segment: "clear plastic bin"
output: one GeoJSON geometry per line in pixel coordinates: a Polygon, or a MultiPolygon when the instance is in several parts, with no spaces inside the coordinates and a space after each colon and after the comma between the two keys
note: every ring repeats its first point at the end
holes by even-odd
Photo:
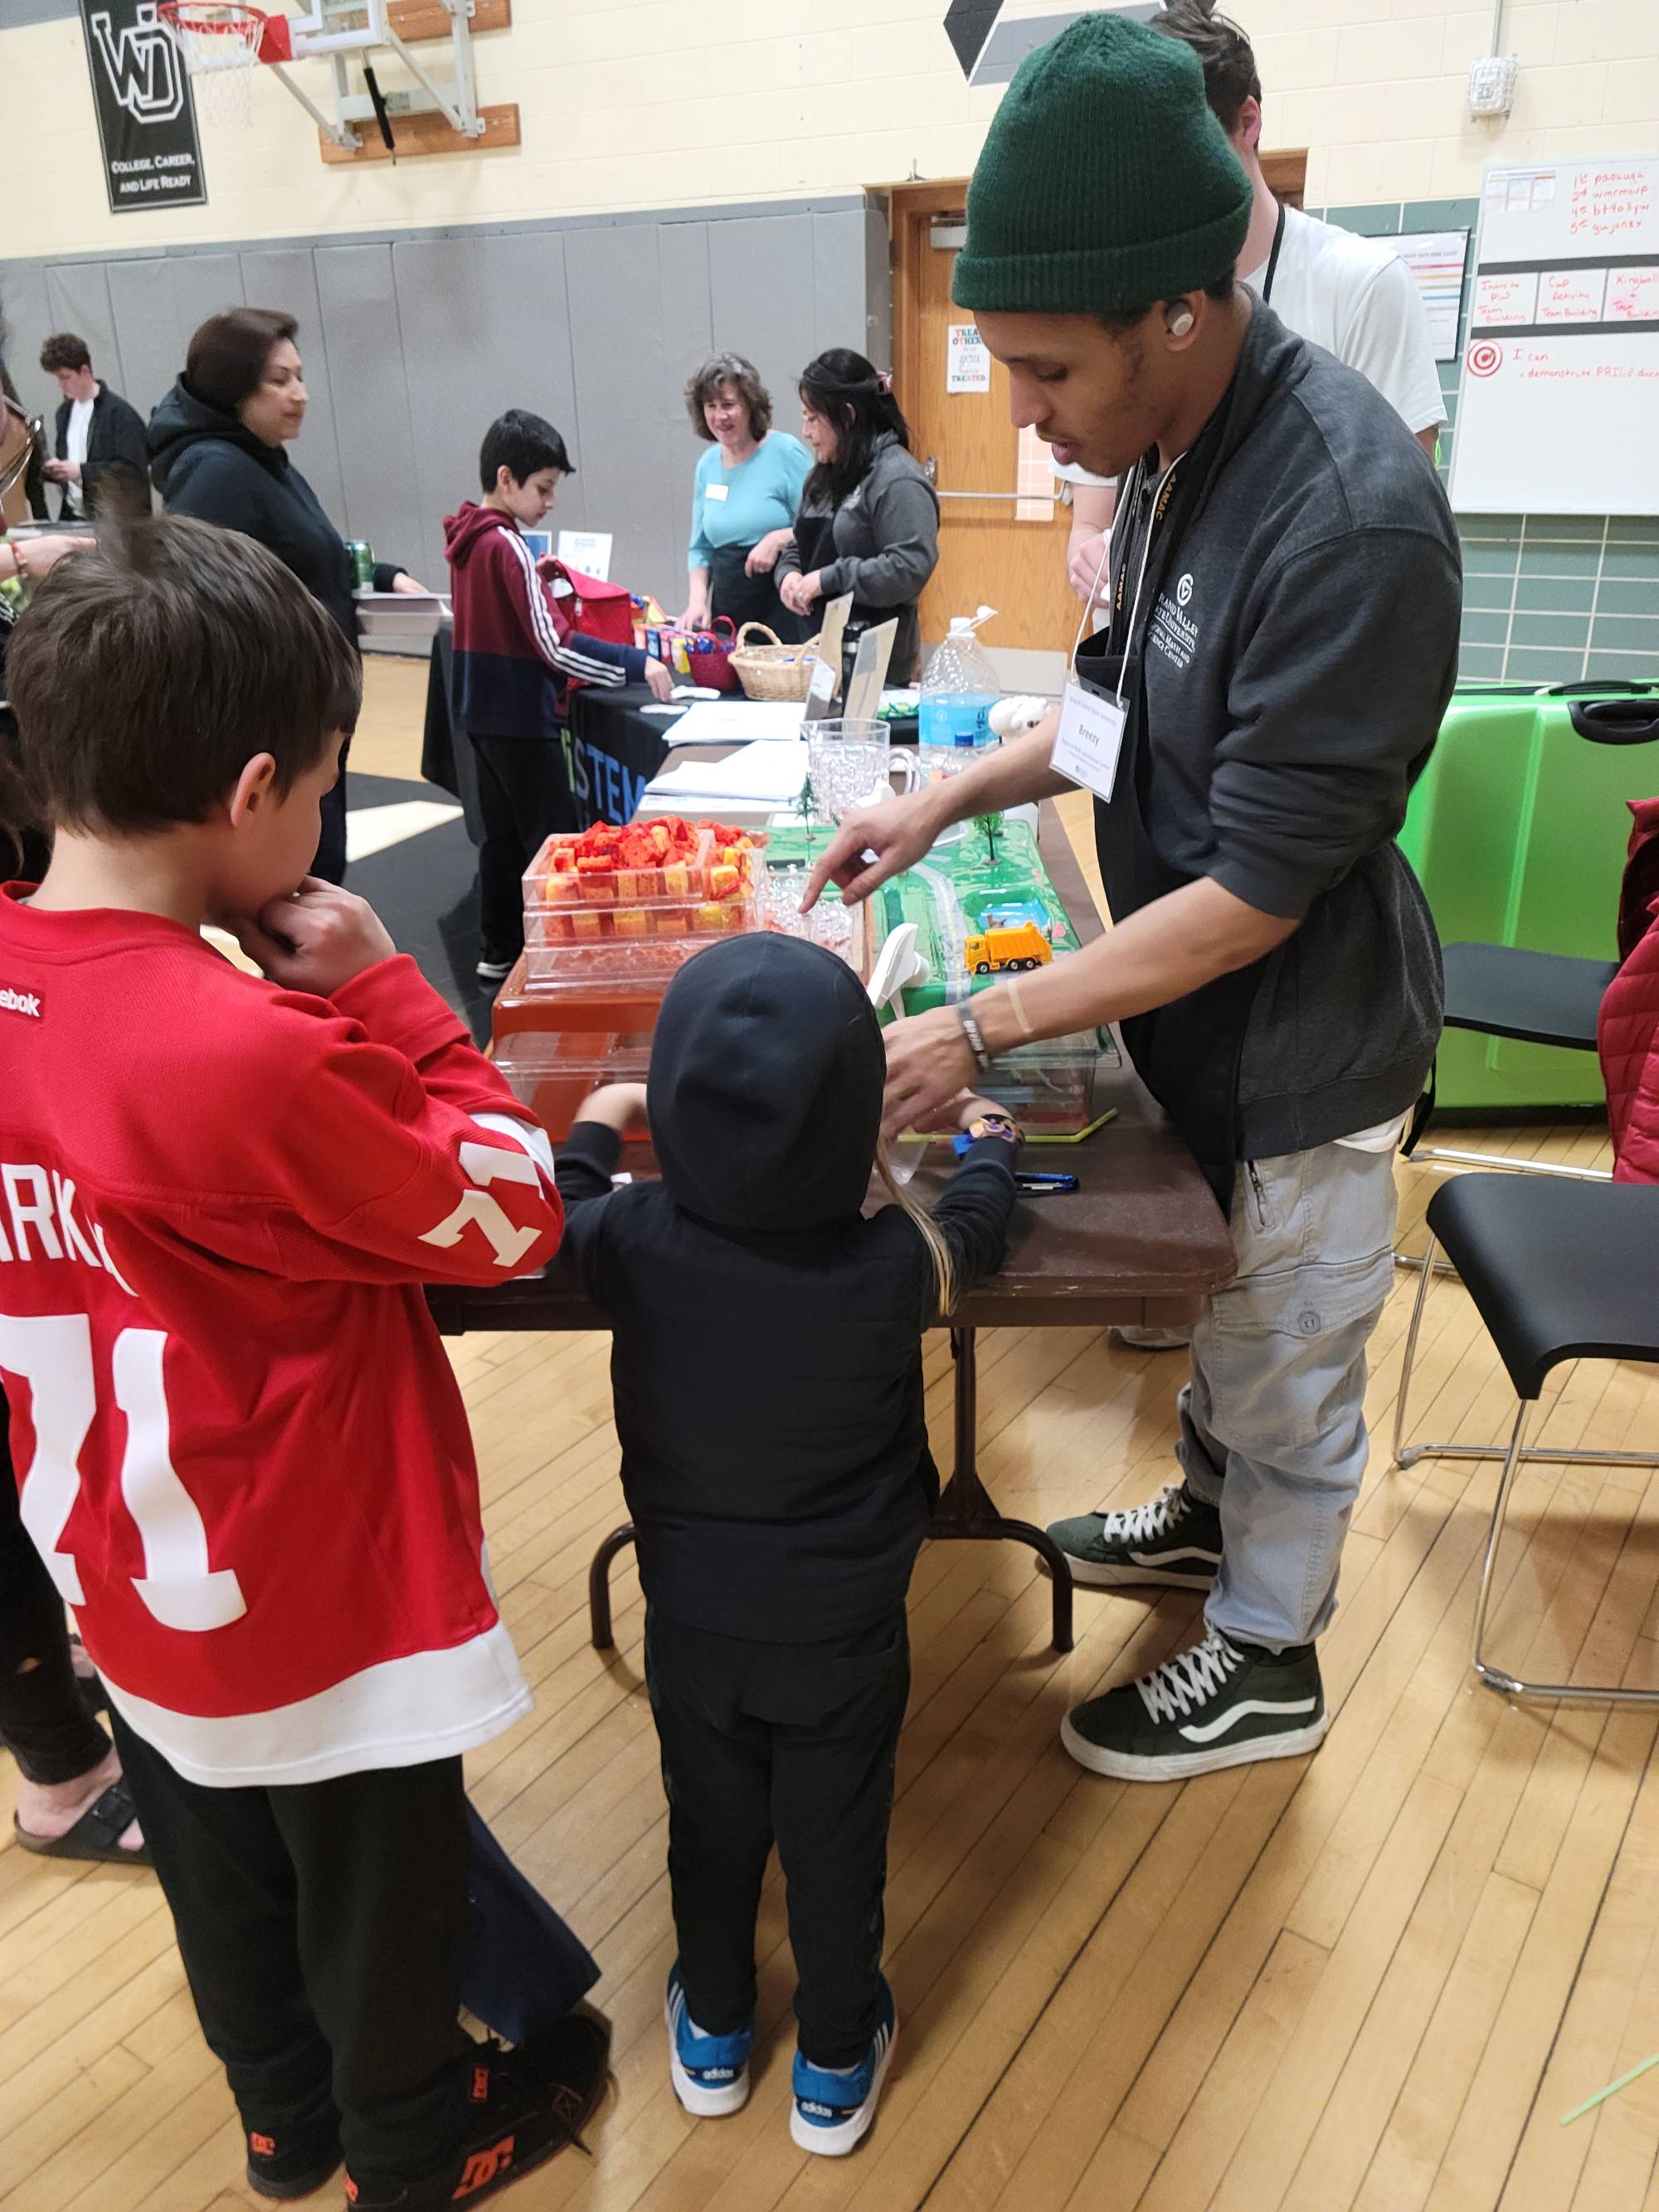
{"type": "Polygon", "coordinates": [[[1102,1108],[1097,1104],[1097,1080],[1102,1069],[1115,1069],[1121,1062],[1109,1030],[1091,1030],[1056,1039],[1033,1042],[1000,1057],[973,1084],[975,1091],[1007,1109],[1030,1135],[1074,1135],[1091,1124],[1102,1108]]]}
{"type": "MultiPolygon", "coordinates": [[[[518,1031],[495,1051],[495,1065],[520,1101],[531,1110],[556,1144],[568,1138],[581,1103],[595,1089],[608,1083],[646,1081],[652,1040],[649,1033],[616,1034],[573,1031],[518,1031]]],[[[647,1140],[644,1129],[629,1129],[629,1139],[647,1140]]]]}

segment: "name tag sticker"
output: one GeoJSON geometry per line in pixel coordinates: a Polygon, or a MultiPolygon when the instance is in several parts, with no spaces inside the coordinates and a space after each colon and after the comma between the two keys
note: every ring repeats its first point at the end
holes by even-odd
{"type": "Polygon", "coordinates": [[[1126,721],[1126,708],[1116,701],[1095,695],[1073,682],[1067,684],[1062,702],[1060,725],[1050,757],[1053,769],[1108,802],[1112,797],[1126,721]]]}
{"type": "Polygon", "coordinates": [[[709,501],[725,502],[729,495],[729,487],[722,483],[711,483],[705,489],[705,498],[709,501]]]}

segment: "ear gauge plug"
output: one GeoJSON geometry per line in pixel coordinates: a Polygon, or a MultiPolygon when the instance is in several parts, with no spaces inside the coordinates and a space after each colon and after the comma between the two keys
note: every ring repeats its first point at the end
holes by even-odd
{"type": "Polygon", "coordinates": [[[1166,316],[1166,329],[1170,336],[1178,338],[1188,336],[1194,327],[1194,317],[1191,309],[1182,305],[1166,316]]]}

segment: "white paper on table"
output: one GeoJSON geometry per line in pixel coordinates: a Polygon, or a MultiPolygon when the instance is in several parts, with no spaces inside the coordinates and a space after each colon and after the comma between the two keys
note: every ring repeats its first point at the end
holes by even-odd
{"type": "Polygon", "coordinates": [[[764,741],[744,747],[718,761],[693,760],[680,763],[659,774],[647,788],[650,801],[691,802],[698,805],[729,799],[787,805],[798,798],[808,775],[807,745],[802,741],[788,744],[764,741]]]}
{"type": "Polygon", "coordinates": [[[798,702],[696,702],[688,709],[673,733],[675,744],[744,745],[757,742],[799,741],[805,703],[798,702]]]}

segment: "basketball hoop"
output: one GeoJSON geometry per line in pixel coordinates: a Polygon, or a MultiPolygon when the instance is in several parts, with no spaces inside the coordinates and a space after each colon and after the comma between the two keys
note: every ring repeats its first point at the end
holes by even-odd
{"type": "Polygon", "coordinates": [[[248,127],[252,118],[252,84],[255,65],[264,59],[277,61],[291,58],[285,17],[270,15],[242,0],[161,0],[156,13],[178,45],[193,82],[197,107],[208,122],[229,127],[248,127]]]}

